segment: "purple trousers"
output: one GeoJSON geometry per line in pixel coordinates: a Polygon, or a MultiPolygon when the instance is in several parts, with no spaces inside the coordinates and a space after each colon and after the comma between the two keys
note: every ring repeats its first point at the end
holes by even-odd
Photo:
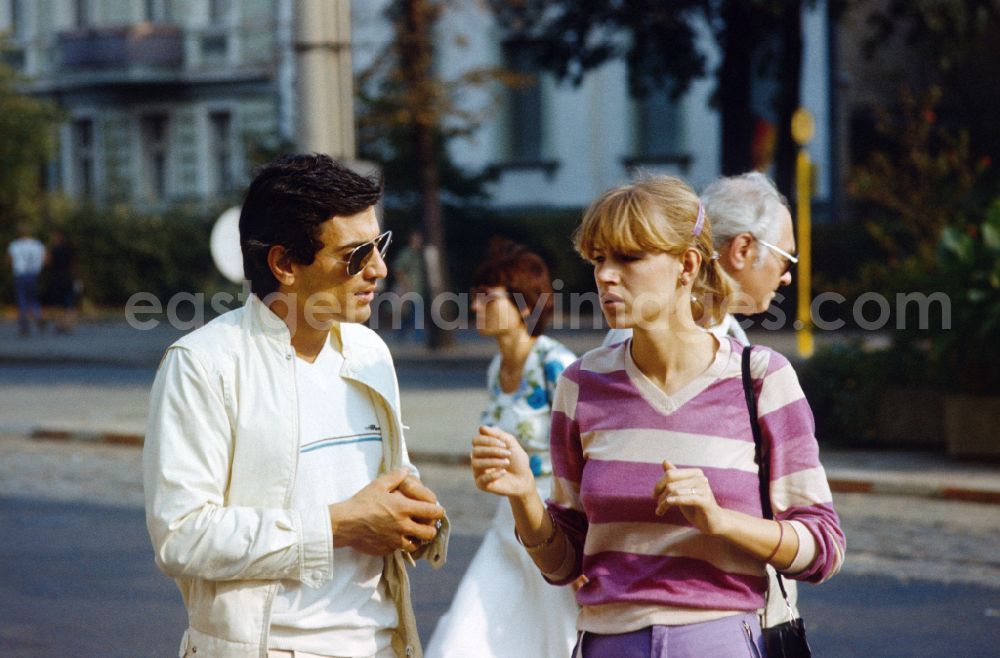
{"type": "Polygon", "coordinates": [[[623,634],[605,635],[583,632],[579,634],[578,642],[573,654],[574,658],[738,658],[744,656],[751,658],[766,658],[763,638],[756,613],[743,613],[708,622],[676,626],[654,626],[623,634]]]}

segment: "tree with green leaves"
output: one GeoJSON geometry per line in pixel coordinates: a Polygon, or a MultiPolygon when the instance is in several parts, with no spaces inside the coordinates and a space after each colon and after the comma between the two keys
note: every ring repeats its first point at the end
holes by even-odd
{"type": "MultiPolygon", "coordinates": [[[[442,79],[433,68],[435,31],[448,4],[445,0],[395,0],[386,8],[385,17],[392,26],[394,37],[369,68],[360,74],[357,86],[359,100],[359,156],[381,163],[389,190],[385,202],[397,221],[401,216],[410,229],[420,227],[437,260],[429,259],[430,299],[426,300],[427,309],[436,296],[451,289],[446,236],[458,228],[450,225],[468,220],[472,212],[481,212],[487,197],[485,175],[470,175],[451,161],[446,146],[449,139],[471,134],[489,115],[488,109],[471,108],[460,101],[470,89],[479,89],[514,80],[514,76],[495,68],[471,69],[452,79],[442,79]]],[[[432,348],[442,347],[450,341],[451,334],[430,323],[427,340],[432,348]]]]}
{"type": "Polygon", "coordinates": [[[42,189],[44,167],[51,157],[55,139],[55,129],[62,119],[62,113],[51,103],[33,98],[18,90],[19,78],[10,67],[0,62],[0,224],[5,238],[11,234],[15,225],[21,222],[37,222],[42,213],[43,198],[42,189]]]}
{"type": "MultiPolygon", "coordinates": [[[[801,17],[803,8],[814,6],[815,0],[617,0],[490,0],[491,7],[512,38],[531,40],[536,45],[537,65],[577,85],[588,72],[613,59],[627,62],[630,93],[641,99],[653,89],[667,89],[675,100],[686,92],[694,80],[713,74],[717,83],[712,103],[720,110],[722,125],[722,173],[729,176],[751,169],[752,121],[752,81],[755,75],[772,78],[778,83],[772,101],[777,119],[776,179],[781,190],[791,190],[795,151],[790,132],[790,117],[799,104],[802,49],[801,17]],[[715,71],[708,71],[708,54],[700,35],[707,25],[721,51],[721,60],[715,71]]],[[[830,0],[828,5],[834,13],[843,8],[844,0],[830,0]]]]}

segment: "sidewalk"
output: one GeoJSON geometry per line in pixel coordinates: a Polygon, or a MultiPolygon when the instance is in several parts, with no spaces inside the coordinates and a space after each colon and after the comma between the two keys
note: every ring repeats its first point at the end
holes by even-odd
{"type": "MultiPolygon", "coordinates": [[[[150,381],[164,349],[185,332],[162,325],[140,332],[121,322],[82,323],[74,334],[18,337],[15,324],[0,321],[0,368],[37,365],[51,367],[70,364],[136,369],[136,375],[116,385],[92,385],[84,381],[33,382],[0,386],[0,434],[30,435],[42,439],[141,445],[150,381]]],[[[904,451],[823,449],[822,456],[832,488],[835,492],[891,494],[1000,504],[1000,463],[961,461],[942,453],[904,451]]],[[[470,439],[485,399],[485,390],[460,386],[442,388],[402,387],[403,414],[409,427],[408,442],[414,461],[461,465],[467,461],[470,439]]],[[[454,345],[433,353],[423,346],[386,336],[399,367],[449,369],[484,372],[496,344],[469,331],[458,331],[454,345]]],[[[603,331],[553,331],[553,335],[579,354],[599,344],[603,331]]],[[[794,351],[794,335],[771,333],[759,338],[786,354],[794,351]]]]}

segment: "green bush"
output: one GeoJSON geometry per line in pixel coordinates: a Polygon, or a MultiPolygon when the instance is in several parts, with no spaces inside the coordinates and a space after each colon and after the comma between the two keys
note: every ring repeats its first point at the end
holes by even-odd
{"type": "MultiPolygon", "coordinates": [[[[220,289],[237,289],[223,280],[214,267],[209,248],[209,236],[214,218],[218,216],[219,209],[208,210],[176,209],[160,214],[140,214],[123,207],[102,208],[83,207],[75,209],[53,212],[50,219],[38,234],[39,239],[46,240],[53,229],[61,230],[75,249],[78,273],[83,285],[83,297],[86,303],[100,307],[122,307],[135,292],[150,292],[164,301],[177,292],[213,292],[220,289]]],[[[9,271],[0,282],[4,299],[13,301],[9,271]]]]}
{"type": "Polygon", "coordinates": [[[948,227],[943,231],[938,248],[938,274],[952,301],[951,327],[933,332],[933,346],[940,377],[944,378],[953,389],[972,394],[1000,394],[1000,344],[996,341],[1000,334],[1000,196],[989,208],[982,223],[948,227]]]}
{"type": "Polygon", "coordinates": [[[926,384],[928,379],[927,356],[919,352],[900,348],[874,351],[864,350],[860,344],[849,344],[822,349],[797,370],[801,384],[815,416],[817,437],[823,444],[861,447],[874,445],[878,440],[875,427],[875,417],[881,395],[889,387],[907,387],[926,384]]]}

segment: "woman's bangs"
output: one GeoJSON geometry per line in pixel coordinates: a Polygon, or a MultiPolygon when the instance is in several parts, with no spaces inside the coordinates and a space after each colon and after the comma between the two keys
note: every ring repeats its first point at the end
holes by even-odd
{"type": "Polygon", "coordinates": [[[579,229],[576,241],[577,250],[585,259],[592,260],[597,251],[609,251],[619,253],[631,253],[657,250],[657,242],[651,230],[651,221],[633,193],[619,193],[603,200],[589,211],[579,229]]]}

